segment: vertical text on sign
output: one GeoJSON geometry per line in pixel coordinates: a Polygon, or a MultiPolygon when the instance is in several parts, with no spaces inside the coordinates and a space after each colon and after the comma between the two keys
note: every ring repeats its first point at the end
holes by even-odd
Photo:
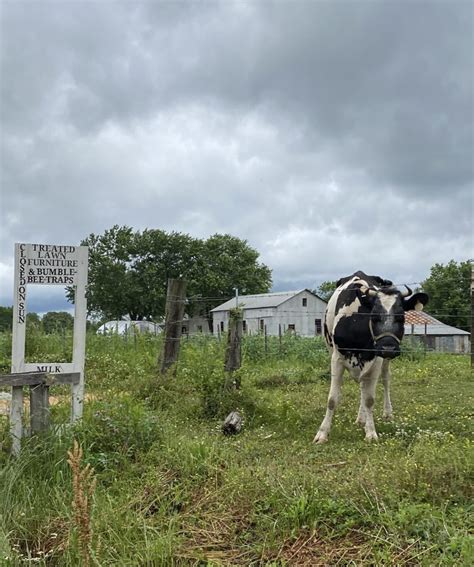
{"type": "Polygon", "coordinates": [[[27,259],[26,248],[26,244],[19,244],[19,275],[17,293],[18,317],[17,323],[24,324],[26,315],[26,269],[27,259]]]}

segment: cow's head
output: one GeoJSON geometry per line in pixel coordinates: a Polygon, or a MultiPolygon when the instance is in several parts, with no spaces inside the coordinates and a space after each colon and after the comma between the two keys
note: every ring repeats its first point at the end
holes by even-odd
{"type": "Polygon", "coordinates": [[[361,303],[371,308],[368,314],[369,328],[377,355],[386,358],[396,358],[400,353],[400,345],[404,332],[405,312],[413,309],[420,310],[428,303],[428,295],[424,293],[414,293],[407,287],[407,292],[402,292],[394,287],[382,288],[378,290],[367,287],[361,287],[359,296],[361,303]]]}

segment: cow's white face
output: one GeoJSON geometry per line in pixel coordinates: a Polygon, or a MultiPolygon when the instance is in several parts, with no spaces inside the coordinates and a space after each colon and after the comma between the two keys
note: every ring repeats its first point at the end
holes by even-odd
{"type": "Polygon", "coordinates": [[[404,331],[404,316],[403,299],[400,292],[393,290],[393,293],[386,293],[382,291],[377,292],[373,300],[373,306],[370,315],[371,324],[370,326],[377,355],[386,358],[394,358],[400,355],[400,343],[403,337],[404,331]]]}
{"type": "Polygon", "coordinates": [[[400,355],[400,344],[404,333],[405,311],[415,308],[422,309],[428,300],[426,294],[420,293],[412,295],[410,290],[407,292],[412,296],[406,299],[406,295],[395,288],[384,288],[380,290],[366,289],[363,300],[371,307],[370,318],[370,329],[377,355],[386,358],[394,358],[400,355]]]}

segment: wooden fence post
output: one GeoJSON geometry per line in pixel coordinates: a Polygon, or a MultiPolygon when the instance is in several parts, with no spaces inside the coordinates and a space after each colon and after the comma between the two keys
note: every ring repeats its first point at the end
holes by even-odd
{"type": "Polygon", "coordinates": [[[176,279],[169,279],[167,293],[165,317],[165,338],[161,355],[161,360],[160,371],[163,376],[175,362],[176,363],[178,359],[180,347],[180,343],[185,306],[186,291],[187,281],[176,279]]]}
{"type": "Polygon", "coordinates": [[[230,374],[226,385],[234,385],[238,390],[240,387],[240,381],[233,381],[233,372],[241,367],[241,343],[243,331],[243,315],[242,310],[236,308],[230,310],[228,340],[225,355],[225,370],[230,374]]]}
{"type": "Polygon", "coordinates": [[[50,417],[49,398],[49,386],[41,384],[30,386],[30,420],[31,434],[33,434],[45,431],[49,428],[50,417]]]}
{"type": "MultiPolygon", "coordinates": [[[[49,401],[49,386],[55,384],[63,384],[78,385],[81,380],[81,372],[64,372],[52,374],[40,371],[35,371],[31,372],[19,372],[10,374],[0,375],[0,386],[12,386],[14,392],[20,390],[25,386],[29,386],[30,390],[30,430],[31,434],[39,433],[48,429],[50,424],[49,401]]],[[[18,437],[15,430],[12,427],[11,431],[12,441],[12,452],[15,456],[19,454],[21,447],[21,438],[23,433],[18,437]]],[[[22,426],[21,414],[16,416],[22,426]]]]}

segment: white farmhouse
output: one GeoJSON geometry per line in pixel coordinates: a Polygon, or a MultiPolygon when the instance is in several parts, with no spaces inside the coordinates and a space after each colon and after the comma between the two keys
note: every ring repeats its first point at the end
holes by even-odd
{"type": "Polygon", "coordinates": [[[243,310],[243,325],[244,333],[254,334],[267,332],[267,335],[276,335],[292,332],[302,336],[314,336],[321,335],[326,307],[327,303],[307,288],[302,290],[240,296],[238,300],[234,298],[218,306],[211,311],[213,316],[213,331],[215,335],[228,331],[230,310],[235,308],[238,301],[238,307],[243,310]]]}

